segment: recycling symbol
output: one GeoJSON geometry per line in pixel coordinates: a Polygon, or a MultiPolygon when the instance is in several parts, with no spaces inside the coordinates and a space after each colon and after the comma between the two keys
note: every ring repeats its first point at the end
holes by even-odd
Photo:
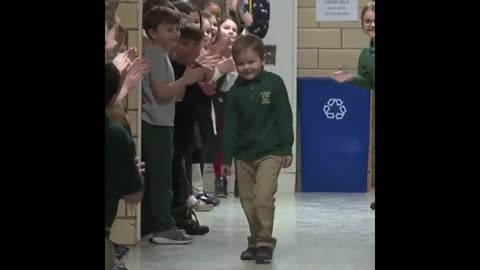
{"type": "Polygon", "coordinates": [[[323,110],[325,114],[328,119],[332,119],[341,120],[345,115],[347,111],[346,106],[345,108],[344,103],[341,99],[337,98],[330,98],[327,103],[323,106],[323,110]]]}

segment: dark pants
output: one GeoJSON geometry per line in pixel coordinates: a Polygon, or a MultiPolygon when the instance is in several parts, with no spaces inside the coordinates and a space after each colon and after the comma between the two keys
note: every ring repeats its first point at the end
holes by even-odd
{"type": "Polygon", "coordinates": [[[173,127],[155,126],[142,121],[142,159],[145,163],[145,184],[144,195],[142,203],[141,224],[143,232],[161,232],[174,227],[174,222],[170,214],[172,199],[172,177],[171,172],[173,149],[173,127]]]}
{"type": "Polygon", "coordinates": [[[173,195],[172,208],[174,208],[185,205],[190,195],[193,195],[192,180],[192,154],[194,145],[191,127],[186,120],[186,123],[182,123],[175,126],[173,136],[174,151],[172,167],[173,182],[172,187],[173,195]]]}

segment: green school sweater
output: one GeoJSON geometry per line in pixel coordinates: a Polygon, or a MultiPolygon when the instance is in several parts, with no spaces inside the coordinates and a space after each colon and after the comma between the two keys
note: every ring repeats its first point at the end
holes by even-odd
{"type": "Polygon", "coordinates": [[[227,95],[225,108],[224,123],[224,129],[222,141],[222,147],[224,158],[223,165],[231,165],[233,157],[238,160],[251,161],[256,160],[269,155],[288,156],[292,156],[292,148],[294,139],[292,110],[290,104],[286,87],[281,77],[273,73],[267,71],[263,71],[256,78],[250,81],[245,80],[239,77],[227,95]]]}
{"type": "Polygon", "coordinates": [[[361,52],[358,63],[358,74],[354,78],[352,82],[353,85],[363,88],[371,89],[375,89],[375,48],[372,43],[369,47],[364,48],[361,52]]]}

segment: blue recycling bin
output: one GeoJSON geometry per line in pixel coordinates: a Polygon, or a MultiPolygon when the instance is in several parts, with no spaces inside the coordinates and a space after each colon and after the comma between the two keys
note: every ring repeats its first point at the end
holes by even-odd
{"type": "Polygon", "coordinates": [[[298,78],[300,98],[301,158],[302,181],[301,192],[367,192],[368,178],[369,132],[370,128],[370,90],[362,89],[347,83],[340,84],[329,78],[298,78]]]}

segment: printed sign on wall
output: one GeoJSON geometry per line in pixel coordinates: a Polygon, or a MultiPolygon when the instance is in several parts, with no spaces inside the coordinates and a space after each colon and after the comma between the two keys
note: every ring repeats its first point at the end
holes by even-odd
{"type": "Polygon", "coordinates": [[[317,21],[358,21],[358,0],[316,0],[316,17],[317,21]]]}

